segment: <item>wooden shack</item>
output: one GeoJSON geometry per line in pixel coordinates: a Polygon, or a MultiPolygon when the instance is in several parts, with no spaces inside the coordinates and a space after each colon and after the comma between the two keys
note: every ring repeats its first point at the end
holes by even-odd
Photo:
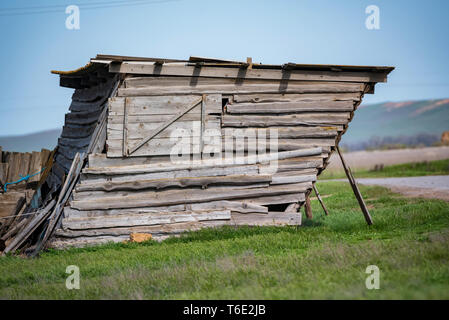
{"type": "Polygon", "coordinates": [[[79,168],[80,176],[73,179],[71,191],[56,218],[56,227],[49,244],[54,247],[81,246],[106,242],[128,240],[131,233],[149,233],[155,239],[163,239],[189,230],[226,225],[301,225],[299,209],[306,201],[319,174],[325,169],[330,156],[335,149],[365,94],[374,92],[375,83],[386,81],[392,67],[288,64],[274,65],[254,63],[249,59],[243,62],[194,57],[184,60],[98,55],[84,67],[73,71],[52,71],[60,76],[60,85],[75,89],[55,157],[55,163],[47,182],[55,190],[60,190],[66,181],[64,177],[79,168]]]}

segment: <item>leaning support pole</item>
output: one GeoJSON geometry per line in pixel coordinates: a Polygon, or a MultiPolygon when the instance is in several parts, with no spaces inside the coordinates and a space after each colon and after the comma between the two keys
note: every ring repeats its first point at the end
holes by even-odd
{"type": "Polygon", "coordinates": [[[308,192],[307,194],[306,192],[305,203],[305,207],[304,205],[306,217],[309,219],[311,219],[313,218],[311,206],[310,197],[310,192],[308,192]]]}
{"type": "Polygon", "coordinates": [[[343,167],[348,178],[349,182],[358,201],[361,209],[364,215],[366,221],[368,225],[372,225],[373,223],[372,219],[369,213],[365,203],[357,185],[355,180],[349,167],[347,166],[338,146],[336,146],[336,149],[338,153],[342,163],[343,167]]]}
{"type": "Polygon", "coordinates": [[[322,207],[324,212],[325,212],[326,215],[329,215],[328,211],[318,191],[315,185],[315,183],[313,183],[313,189],[322,207]]]}

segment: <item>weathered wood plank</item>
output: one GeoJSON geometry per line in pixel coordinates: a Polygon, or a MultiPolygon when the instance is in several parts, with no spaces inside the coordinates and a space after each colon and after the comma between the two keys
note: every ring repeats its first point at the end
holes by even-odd
{"type": "Polygon", "coordinates": [[[231,224],[235,224],[231,220],[226,220],[199,221],[193,222],[184,222],[169,224],[144,226],[122,227],[79,230],[64,230],[60,229],[55,233],[60,242],[59,246],[63,247],[75,243],[79,243],[98,244],[97,239],[102,239],[106,237],[122,239],[116,241],[122,241],[129,240],[130,233],[142,233],[151,234],[153,240],[161,240],[166,238],[169,236],[178,236],[185,232],[198,230],[202,228],[213,227],[218,227],[231,224]],[[166,236],[161,238],[161,236],[166,236]]]}
{"type": "MultiPolygon", "coordinates": [[[[127,100],[127,106],[129,115],[149,115],[147,114],[172,115],[184,110],[185,106],[190,104],[199,99],[198,96],[171,96],[128,97],[127,100]]],[[[221,94],[215,94],[205,96],[205,110],[207,114],[217,113],[220,114],[222,110],[221,103],[222,105],[221,94]]],[[[114,97],[109,99],[109,115],[123,115],[124,102],[125,98],[121,97],[114,97]]],[[[195,107],[191,113],[200,113],[200,107],[195,107]]]]}
{"type": "MultiPolygon", "coordinates": [[[[128,123],[159,123],[168,121],[173,115],[141,115],[137,116],[131,115],[128,118],[128,123]]],[[[193,111],[189,111],[177,121],[200,121],[200,113],[190,113],[193,111]]],[[[108,124],[123,124],[123,116],[108,116],[108,124]]],[[[221,117],[217,115],[206,115],[206,121],[213,120],[220,120],[221,117]]]]}
{"type": "MultiPolygon", "coordinates": [[[[21,162],[19,170],[19,175],[24,176],[28,175],[29,173],[31,158],[32,154],[27,152],[28,153],[21,153],[21,162]]],[[[26,185],[26,182],[25,183],[26,185]]]]}
{"type": "Polygon", "coordinates": [[[240,116],[224,115],[222,118],[222,127],[261,127],[284,126],[316,126],[318,125],[327,127],[331,125],[346,125],[349,121],[350,113],[346,112],[333,113],[335,114],[325,113],[322,114],[318,113],[308,113],[279,116],[274,117],[272,116],[268,116],[250,115],[240,116]]]}
{"type": "Polygon", "coordinates": [[[21,245],[50,213],[56,201],[52,199],[46,207],[38,211],[24,228],[14,238],[8,245],[4,250],[3,254],[13,251],[19,248],[21,245]]]}
{"type": "MultiPolygon", "coordinates": [[[[324,71],[302,70],[285,70],[263,69],[254,69],[228,68],[205,66],[200,68],[193,66],[174,64],[155,65],[154,63],[132,62],[123,62],[120,64],[109,64],[109,71],[119,73],[144,74],[162,76],[213,77],[255,79],[280,80],[287,79],[291,80],[324,81],[343,81],[366,82],[386,82],[386,74],[382,73],[351,72],[345,71],[324,71]]],[[[140,78],[127,83],[128,85],[137,84],[141,81],[149,81],[144,78],[140,78]]]]}
{"type": "Polygon", "coordinates": [[[52,153],[53,152],[47,149],[41,149],[40,156],[41,154],[41,167],[45,167],[46,163],[48,162],[48,160],[52,153]]]}
{"type": "Polygon", "coordinates": [[[9,164],[7,163],[0,163],[0,182],[2,185],[6,183],[7,181],[8,174],[8,170],[9,164]]]}
{"type": "Polygon", "coordinates": [[[72,96],[72,100],[83,102],[93,102],[103,98],[109,95],[115,83],[115,79],[111,78],[105,83],[100,84],[96,86],[93,86],[89,88],[81,89],[76,89],[72,96]]]}
{"type": "Polygon", "coordinates": [[[243,199],[244,202],[252,204],[262,205],[266,205],[285,204],[295,202],[301,202],[305,201],[305,193],[303,192],[297,192],[299,193],[294,193],[282,195],[272,196],[255,197],[251,198],[243,199]]]}
{"type": "MultiPolygon", "coordinates": [[[[34,151],[33,151],[31,155],[29,169],[29,174],[31,175],[37,173],[42,170],[41,163],[41,157],[40,152],[34,151]]],[[[40,179],[40,174],[36,174],[35,176],[31,177],[28,181],[28,183],[38,182],[40,179]]]]}
{"type": "Polygon", "coordinates": [[[98,122],[98,118],[102,111],[100,110],[96,110],[98,111],[86,112],[75,112],[67,113],[65,116],[65,123],[68,124],[87,125],[98,122]]]}
{"type": "Polygon", "coordinates": [[[192,222],[216,220],[230,220],[231,216],[231,212],[228,210],[214,211],[182,212],[166,213],[131,214],[123,214],[115,216],[107,217],[72,218],[65,218],[62,222],[62,230],[78,230],[104,228],[125,227],[144,226],[170,224],[184,222],[192,222]]]}
{"type": "Polygon", "coordinates": [[[160,86],[137,88],[118,88],[118,96],[137,96],[193,94],[242,94],[265,93],[339,93],[362,92],[366,85],[362,83],[342,82],[294,82],[290,81],[286,82],[281,81],[277,82],[260,83],[249,80],[242,83],[234,83],[216,84],[208,85],[208,84],[192,86],[160,86]]]}
{"type": "Polygon", "coordinates": [[[106,146],[107,132],[107,109],[105,108],[99,118],[97,126],[92,134],[91,140],[86,150],[88,154],[93,153],[103,152],[106,146]]]}
{"type": "Polygon", "coordinates": [[[89,159],[88,163],[89,167],[98,167],[117,166],[138,165],[154,163],[167,162],[171,161],[170,156],[153,156],[143,157],[121,158],[120,159],[114,158],[107,158],[106,154],[100,153],[93,153],[88,155],[89,159]]]}
{"type": "Polygon", "coordinates": [[[80,127],[81,126],[74,126],[70,124],[65,124],[63,127],[62,134],[61,132],[61,137],[66,138],[78,139],[79,138],[86,138],[91,136],[95,129],[97,124],[95,121],[94,123],[80,127]]]}
{"type": "Polygon", "coordinates": [[[249,185],[257,183],[271,182],[271,175],[230,175],[228,176],[191,177],[169,179],[137,180],[130,182],[110,182],[90,184],[81,184],[76,187],[76,192],[91,191],[104,191],[108,192],[113,191],[127,191],[151,189],[162,189],[170,187],[178,187],[182,188],[195,186],[199,186],[205,188],[209,186],[216,185],[224,186],[225,185],[249,185]]]}
{"type": "Polygon", "coordinates": [[[239,226],[245,225],[254,226],[272,226],[295,225],[301,225],[301,215],[297,213],[273,212],[269,212],[268,214],[264,215],[250,214],[246,215],[237,213],[232,213],[231,218],[231,222],[239,226]]]}
{"type": "Polygon", "coordinates": [[[321,101],[317,102],[280,102],[258,103],[240,103],[228,104],[226,108],[227,113],[234,114],[264,114],[266,113],[271,114],[296,113],[314,111],[334,111],[339,112],[346,111],[350,112],[354,110],[354,105],[353,101],[321,101]]]}
{"type": "Polygon", "coordinates": [[[135,208],[119,209],[97,210],[84,211],[75,209],[69,207],[65,207],[64,212],[64,217],[74,219],[92,217],[103,217],[116,216],[126,214],[140,214],[161,213],[193,211],[227,210],[234,212],[245,213],[267,213],[268,209],[267,207],[251,203],[239,201],[234,201],[221,200],[216,201],[182,204],[169,206],[153,207],[135,208]]]}
{"type": "MultiPolygon", "coordinates": [[[[177,132],[194,137],[200,137],[200,121],[177,121],[173,123],[166,129],[159,133],[156,137],[159,138],[169,138],[177,132]]],[[[141,139],[148,135],[148,132],[156,129],[161,123],[153,122],[155,123],[128,123],[128,139],[141,139]]],[[[220,120],[210,120],[205,122],[205,130],[209,130],[207,135],[214,136],[221,136],[220,124],[220,120]]],[[[108,124],[108,139],[120,139],[123,131],[123,124],[108,124]]]]}
{"type": "Polygon", "coordinates": [[[120,182],[124,183],[139,180],[162,179],[168,179],[192,177],[219,176],[242,174],[252,175],[259,174],[259,165],[240,165],[242,166],[219,167],[215,167],[200,169],[168,171],[160,172],[136,174],[108,175],[86,174],[88,178],[82,180],[81,184],[101,183],[110,182],[120,182]]]}
{"type": "Polygon", "coordinates": [[[58,145],[69,146],[69,147],[78,148],[84,148],[88,146],[91,140],[91,138],[89,135],[88,137],[82,138],[65,138],[63,137],[58,139],[58,145]]]}
{"type": "Polygon", "coordinates": [[[73,100],[72,101],[69,110],[73,112],[82,112],[93,111],[97,110],[102,109],[107,100],[107,94],[100,99],[96,101],[92,102],[84,102],[73,100]]]}
{"type": "MultiPolygon", "coordinates": [[[[175,191],[184,190],[190,190],[187,188],[193,188],[196,190],[200,190],[200,186],[190,186],[183,188],[175,187],[171,188],[171,187],[156,189],[152,189],[148,188],[144,189],[140,189],[129,191],[115,190],[111,191],[86,191],[78,192],[74,191],[72,194],[72,199],[75,201],[89,201],[93,199],[100,200],[106,198],[118,198],[126,196],[138,197],[139,196],[146,196],[150,190],[159,191],[166,191],[171,190],[175,191]]],[[[225,193],[228,189],[233,191],[245,189],[265,188],[269,187],[269,182],[259,182],[261,183],[245,184],[237,184],[233,185],[229,184],[225,184],[221,185],[217,183],[217,184],[209,186],[207,189],[213,189],[218,188],[225,193]]]]}
{"type": "MultiPolygon", "coordinates": [[[[182,150],[184,155],[189,154],[199,154],[200,136],[187,137],[178,135],[178,139],[168,138],[154,138],[149,140],[129,156],[145,156],[152,155],[150,156],[171,155],[177,155],[179,150],[182,150]]],[[[107,157],[122,157],[122,147],[123,139],[107,139],[107,157]]],[[[212,140],[213,144],[208,144],[219,152],[220,150],[220,141],[218,136],[217,138],[212,140]]],[[[142,139],[134,139],[128,138],[128,146],[135,146],[142,142],[142,139]]],[[[216,131],[212,132],[216,134],[216,131]]]]}
{"type": "MultiPolygon", "coordinates": [[[[335,146],[335,138],[298,138],[296,139],[281,139],[275,140],[277,146],[277,150],[280,151],[296,150],[302,148],[318,147],[322,147],[323,150],[330,151],[330,147],[335,146]]],[[[230,148],[236,152],[243,150],[246,151],[250,151],[254,152],[259,150],[260,151],[264,146],[266,150],[271,150],[270,140],[262,147],[258,145],[259,141],[256,139],[241,138],[243,139],[234,139],[228,142],[223,141],[222,146],[222,151],[226,151],[226,148],[230,148]]]]}
{"type": "Polygon", "coordinates": [[[273,175],[272,181],[271,183],[272,185],[283,184],[297,183],[308,182],[312,182],[316,181],[316,175],[297,175],[291,174],[287,176],[283,175],[273,175]]]}
{"type": "Polygon", "coordinates": [[[175,164],[169,163],[164,163],[145,165],[138,165],[118,167],[91,168],[87,168],[83,170],[84,173],[95,174],[114,175],[121,174],[133,174],[157,172],[198,169],[213,168],[218,168],[246,164],[254,164],[266,162],[274,160],[280,160],[289,158],[315,156],[322,153],[322,148],[318,147],[316,148],[302,149],[268,154],[264,155],[256,155],[245,157],[237,157],[229,159],[217,159],[199,160],[180,162],[175,164]]]}
{"type": "Polygon", "coordinates": [[[80,210],[105,209],[124,208],[131,208],[147,206],[158,206],[209,201],[226,200],[241,199],[254,197],[282,195],[284,194],[304,192],[312,187],[311,183],[301,183],[297,184],[292,184],[275,186],[271,186],[267,188],[241,189],[237,190],[216,188],[212,188],[204,190],[198,189],[187,189],[179,190],[143,192],[138,194],[134,193],[130,196],[124,196],[117,198],[108,198],[94,199],[87,201],[83,200],[71,202],[71,207],[80,210]]]}
{"type": "Polygon", "coordinates": [[[20,178],[19,175],[21,173],[19,173],[21,157],[20,153],[16,152],[11,152],[8,158],[8,166],[9,168],[8,173],[7,182],[10,182],[15,181],[20,178]]]}
{"type": "Polygon", "coordinates": [[[310,126],[304,127],[281,127],[259,128],[244,128],[222,129],[222,135],[224,136],[228,134],[235,137],[245,137],[249,136],[266,137],[268,138],[270,135],[270,130],[276,131],[278,138],[305,138],[334,137],[338,135],[338,131],[342,131],[344,127],[340,126],[310,126]]]}
{"type": "Polygon", "coordinates": [[[279,102],[285,102],[306,101],[310,102],[325,101],[352,101],[357,102],[361,100],[361,92],[356,92],[354,93],[332,93],[328,94],[324,93],[318,94],[267,94],[263,93],[255,94],[237,94],[233,95],[233,101],[236,103],[256,103],[279,102]]]}

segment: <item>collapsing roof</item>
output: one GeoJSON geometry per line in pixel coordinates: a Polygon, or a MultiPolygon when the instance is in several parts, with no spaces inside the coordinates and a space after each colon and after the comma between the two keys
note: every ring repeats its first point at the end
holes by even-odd
{"type": "MultiPolygon", "coordinates": [[[[98,54],[95,58],[92,58],[88,64],[75,70],[67,71],[59,71],[53,70],[52,73],[60,75],[61,82],[61,86],[73,88],[84,88],[94,85],[95,81],[89,80],[94,72],[125,72],[129,71],[139,74],[154,74],[170,76],[190,76],[221,77],[255,79],[276,79],[291,80],[291,74],[297,74],[301,71],[307,71],[309,75],[313,75],[313,72],[328,72],[324,74],[320,73],[316,75],[322,75],[321,79],[325,76],[333,77],[337,80],[344,72],[347,76],[354,75],[356,79],[360,79],[360,74],[365,73],[369,78],[367,82],[386,82],[386,76],[395,68],[387,66],[364,66],[344,65],[306,64],[288,63],[280,65],[253,63],[251,57],[245,62],[191,56],[188,60],[136,57],[98,54]],[[212,72],[201,72],[201,67],[213,67],[220,68],[241,69],[240,73],[235,74],[233,73],[226,74],[222,73],[215,74],[212,72]],[[174,67],[181,66],[192,67],[181,72],[174,67]],[[281,71],[279,72],[273,72],[269,73],[265,76],[259,72],[265,70],[281,71]]],[[[297,80],[302,80],[300,76],[293,78],[297,80]]],[[[302,78],[306,80],[314,79],[309,76],[308,79],[302,78]]]]}

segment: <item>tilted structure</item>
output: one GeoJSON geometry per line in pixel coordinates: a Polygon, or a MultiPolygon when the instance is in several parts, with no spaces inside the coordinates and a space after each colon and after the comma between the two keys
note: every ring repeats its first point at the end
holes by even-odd
{"type": "Polygon", "coordinates": [[[188,60],[162,59],[99,55],[85,67],[69,72],[54,71],[60,78],[61,86],[75,89],[55,155],[52,169],[46,179],[47,196],[40,194],[41,209],[50,206],[43,219],[47,224],[39,237],[54,247],[78,246],[129,239],[130,233],[150,233],[156,240],[188,230],[225,225],[297,225],[302,222],[298,209],[306,201],[319,174],[324,170],[330,157],[366,93],[373,93],[376,82],[385,82],[393,67],[286,64],[282,65],[255,64],[250,59],[242,62],[193,57],[188,60]]]}

